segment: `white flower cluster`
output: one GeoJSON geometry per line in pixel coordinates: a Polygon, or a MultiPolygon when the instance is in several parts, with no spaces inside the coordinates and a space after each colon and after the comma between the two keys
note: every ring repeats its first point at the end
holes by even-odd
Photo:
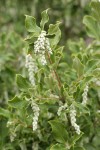
{"type": "Polygon", "coordinates": [[[71,125],[74,127],[77,134],[80,134],[81,130],[80,132],[80,128],[78,124],[77,126],[76,119],[76,111],[74,106],[72,105],[71,104],[70,111],[70,115],[71,125]]]}
{"type": "Polygon", "coordinates": [[[17,136],[15,132],[12,132],[10,135],[10,141],[13,142],[14,141],[16,136],[17,136]]]}
{"type": "Polygon", "coordinates": [[[50,55],[51,53],[52,55],[52,51],[50,47],[50,43],[48,38],[46,38],[46,31],[42,31],[37,40],[37,41],[34,42],[34,50],[35,54],[38,54],[39,56],[39,61],[40,61],[42,65],[46,65],[47,63],[45,56],[45,53],[47,49],[50,55]]]}
{"type": "Polygon", "coordinates": [[[68,105],[67,104],[66,102],[65,104],[60,106],[57,112],[57,115],[60,116],[62,111],[66,109],[68,105]]]}
{"type": "Polygon", "coordinates": [[[28,70],[29,75],[29,79],[32,85],[35,86],[35,82],[34,75],[37,71],[38,69],[35,62],[30,54],[29,54],[27,55],[26,56],[26,64],[25,65],[28,70]]]}
{"type": "Polygon", "coordinates": [[[13,127],[14,123],[13,121],[8,121],[7,124],[8,129],[9,127],[10,135],[10,140],[12,143],[15,139],[17,135],[14,130],[14,125],[13,127]]]}
{"type": "Polygon", "coordinates": [[[7,127],[9,127],[14,124],[13,123],[12,121],[8,121],[7,123],[7,127]]]}
{"type": "Polygon", "coordinates": [[[84,91],[82,95],[83,99],[82,104],[85,105],[86,105],[88,98],[87,97],[88,89],[88,85],[86,85],[86,88],[85,86],[84,91]]]}
{"type": "Polygon", "coordinates": [[[34,113],[33,121],[32,125],[33,127],[33,131],[35,131],[36,130],[38,126],[38,122],[39,112],[40,110],[37,104],[32,101],[31,106],[34,113]]]}
{"type": "Polygon", "coordinates": [[[40,61],[43,66],[47,64],[47,62],[45,56],[46,55],[40,54],[39,55],[39,63],[40,61]]]}

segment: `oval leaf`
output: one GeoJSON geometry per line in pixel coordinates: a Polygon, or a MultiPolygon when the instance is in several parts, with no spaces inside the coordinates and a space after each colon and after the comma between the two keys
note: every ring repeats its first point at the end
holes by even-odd
{"type": "Polygon", "coordinates": [[[50,124],[52,128],[52,131],[54,135],[56,141],[62,143],[66,143],[68,138],[68,134],[66,129],[62,123],[61,123],[57,120],[53,120],[48,122],[50,123],[50,124]]]}
{"type": "Polygon", "coordinates": [[[76,71],[79,78],[83,73],[84,67],[84,66],[81,62],[79,58],[75,57],[73,61],[73,67],[76,71]]]}
{"type": "Polygon", "coordinates": [[[26,28],[28,31],[29,32],[35,32],[38,36],[40,34],[41,30],[41,28],[36,25],[36,19],[34,17],[26,15],[25,24],[26,28]]]}
{"type": "Polygon", "coordinates": [[[29,88],[29,84],[27,80],[25,80],[27,79],[23,77],[19,74],[17,74],[16,77],[16,82],[18,86],[20,89],[20,90],[24,91],[28,89],[29,88]]]}
{"type": "Polygon", "coordinates": [[[40,23],[40,27],[42,28],[43,31],[45,25],[49,20],[48,11],[50,9],[45,10],[41,13],[42,19],[40,23]]]}

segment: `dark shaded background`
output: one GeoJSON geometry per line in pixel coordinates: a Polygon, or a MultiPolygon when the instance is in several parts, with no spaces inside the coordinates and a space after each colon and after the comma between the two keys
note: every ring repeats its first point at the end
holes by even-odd
{"type": "Polygon", "coordinates": [[[40,15],[43,10],[49,8],[51,8],[50,12],[50,23],[54,23],[59,20],[59,21],[63,22],[62,23],[61,27],[63,36],[62,36],[64,40],[68,39],[69,37],[74,38],[75,38],[78,36],[85,36],[84,28],[82,22],[83,16],[89,13],[89,7],[87,6],[90,0],[0,0],[0,32],[7,31],[5,32],[14,31],[22,35],[26,34],[25,33],[24,20],[25,19],[24,16],[25,14],[30,15],[31,15],[37,18],[37,22],[39,22],[41,17],[40,15]]]}

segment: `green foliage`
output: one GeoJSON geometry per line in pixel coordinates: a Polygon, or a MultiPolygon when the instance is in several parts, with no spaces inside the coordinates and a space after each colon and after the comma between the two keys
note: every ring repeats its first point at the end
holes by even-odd
{"type": "Polygon", "coordinates": [[[9,100],[8,105],[9,103],[10,107],[15,108],[20,108],[20,109],[24,107],[25,106],[25,102],[24,99],[18,98],[20,97],[15,96],[12,100],[9,100]]]}
{"type": "Polygon", "coordinates": [[[7,36],[6,33],[2,33],[0,37],[0,90],[0,103],[2,103],[2,105],[5,103],[12,97],[18,92],[18,87],[17,89],[15,78],[15,74],[19,72],[23,72],[24,68],[23,67],[24,55],[23,48],[25,45],[25,44],[22,40],[20,36],[14,32],[8,32],[7,36]]]}
{"type": "Polygon", "coordinates": [[[0,109],[0,116],[3,116],[9,118],[10,116],[10,112],[8,110],[1,108],[0,109]]]}
{"type": "Polygon", "coordinates": [[[90,37],[95,38],[98,40],[100,40],[100,31],[99,33],[100,29],[100,17],[99,19],[100,12],[100,8],[99,10],[100,6],[100,5],[99,1],[93,1],[92,3],[91,1],[92,12],[92,16],[85,16],[83,22],[86,26],[87,28],[87,32],[90,37]]]}
{"type": "Polygon", "coordinates": [[[32,33],[36,32],[38,36],[41,30],[36,24],[36,19],[34,17],[26,15],[25,25],[27,30],[30,32],[34,32],[32,33]]]}
{"type": "Polygon", "coordinates": [[[26,89],[26,92],[29,87],[29,84],[27,80],[19,74],[17,74],[16,77],[16,82],[21,91],[25,91],[26,89]]]}
{"type": "Polygon", "coordinates": [[[46,10],[41,13],[42,18],[40,24],[41,29],[43,30],[45,25],[49,20],[48,11],[49,9],[46,10]]]}
{"type": "Polygon", "coordinates": [[[83,73],[84,67],[79,58],[75,57],[73,60],[73,67],[76,71],[78,75],[79,78],[82,74],[83,76],[83,73]]]}
{"type": "MultiPolygon", "coordinates": [[[[59,44],[61,36],[60,21],[49,25],[49,9],[42,12],[40,21],[38,23],[38,16],[36,21],[34,17],[27,15],[25,17],[25,25],[28,32],[28,35],[26,39],[26,44],[22,42],[21,38],[14,33],[10,35],[5,36],[5,33],[1,35],[0,50],[1,55],[0,62],[1,67],[0,74],[0,80],[3,86],[1,94],[1,104],[4,108],[0,108],[0,129],[1,133],[0,142],[0,150],[26,150],[30,149],[39,150],[90,150],[99,150],[100,144],[98,139],[100,138],[100,99],[100,50],[99,19],[97,19],[100,13],[99,6],[100,2],[92,1],[91,4],[92,11],[91,16],[89,15],[84,17],[83,22],[86,26],[88,35],[92,38],[88,44],[84,39],[76,40],[77,41],[68,40],[67,47],[65,42],[65,48],[59,44]],[[40,60],[43,56],[45,57],[47,64],[43,66],[40,60]],[[25,56],[32,60],[25,65],[25,56]],[[5,99],[4,95],[5,91],[9,94],[4,104],[3,102],[5,99]],[[42,41],[48,39],[50,45],[45,45],[42,41]],[[35,47],[38,42],[38,54],[35,50],[35,47]],[[53,53],[50,55],[50,47],[53,53]],[[42,32],[42,39],[39,37],[42,32]],[[24,46],[24,52],[21,50],[24,46]],[[43,50],[41,47],[43,45],[43,50]]],[[[84,4],[85,1],[82,1],[82,7],[84,4]]],[[[63,5],[67,4],[63,1],[63,5]]],[[[71,3],[74,1],[68,1],[71,3]]]]}
{"type": "Polygon", "coordinates": [[[54,135],[56,140],[58,141],[56,142],[62,143],[66,143],[67,142],[68,134],[65,127],[64,128],[63,124],[56,120],[52,120],[51,119],[50,124],[52,128],[52,131],[54,135]]]}

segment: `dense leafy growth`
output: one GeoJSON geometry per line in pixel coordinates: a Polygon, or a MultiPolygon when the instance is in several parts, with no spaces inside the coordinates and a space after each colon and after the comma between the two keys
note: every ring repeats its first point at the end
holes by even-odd
{"type": "Polygon", "coordinates": [[[100,20],[99,16],[100,12],[100,2],[96,0],[91,2],[90,6],[91,8],[91,15],[86,15],[83,20],[83,24],[85,25],[90,43],[81,38],[75,41],[69,39],[64,47],[59,44],[61,37],[61,32],[60,27],[61,23],[57,21],[55,24],[48,24],[50,9],[44,10],[41,14],[41,21],[37,25],[37,20],[33,17],[25,14],[25,26],[28,33],[24,43],[19,36],[14,33],[11,33],[7,35],[3,34],[1,35],[0,46],[0,81],[1,85],[0,98],[1,98],[0,102],[2,107],[0,109],[0,149],[3,150],[70,150],[99,150],[100,146],[99,137],[100,139],[100,20]],[[66,48],[69,51],[66,53],[66,48]],[[9,49],[7,53],[5,52],[9,49]]]}

